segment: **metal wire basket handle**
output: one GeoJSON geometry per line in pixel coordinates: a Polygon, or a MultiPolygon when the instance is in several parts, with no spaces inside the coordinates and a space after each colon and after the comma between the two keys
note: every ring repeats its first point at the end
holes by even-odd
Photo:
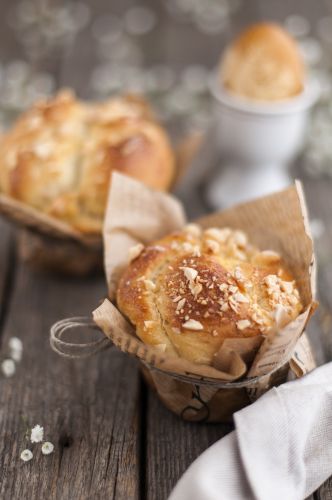
{"type": "Polygon", "coordinates": [[[59,321],[52,325],[50,332],[50,345],[55,352],[63,357],[74,359],[86,358],[114,346],[111,340],[105,336],[101,330],[90,317],[78,317],[66,318],[59,321]],[[79,328],[89,331],[96,331],[102,333],[102,338],[89,342],[71,342],[63,339],[64,334],[68,335],[69,333],[79,328]]]}

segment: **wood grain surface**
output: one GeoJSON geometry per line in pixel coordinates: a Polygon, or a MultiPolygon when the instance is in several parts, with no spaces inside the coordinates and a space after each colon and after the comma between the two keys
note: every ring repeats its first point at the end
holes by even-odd
{"type": "MultiPolygon", "coordinates": [[[[230,426],[192,424],[183,422],[164,408],[157,398],[142,382],[136,362],[115,350],[108,350],[88,360],[73,361],[60,358],[49,348],[48,331],[53,322],[67,316],[84,315],[95,307],[106,293],[103,277],[67,278],[38,272],[18,260],[13,252],[13,242],[9,227],[2,223],[2,236],[0,245],[2,305],[1,313],[2,355],[6,356],[8,340],[12,335],[23,339],[24,355],[13,378],[0,378],[0,498],[60,498],[65,500],[99,498],[134,499],[139,498],[166,499],[177,480],[189,465],[200,453],[230,430],[230,426]],[[44,425],[45,437],[55,444],[55,453],[49,456],[42,456],[39,445],[33,445],[34,459],[26,465],[19,458],[20,452],[27,447],[26,431],[36,424],[44,425]]],[[[310,324],[309,332],[319,364],[331,359],[331,318],[330,313],[331,293],[329,285],[330,248],[332,224],[329,218],[331,201],[326,181],[314,182],[307,180],[305,184],[308,201],[314,216],[325,223],[324,235],[316,242],[317,252],[321,256],[327,252],[321,266],[319,275],[321,310],[310,324]]],[[[331,482],[326,482],[313,498],[323,500],[331,498],[331,482]]]]}
{"type": "Polygon", "coordinates": [[[107,351],[96,357],[83,361],[63,360],[50,350],[48,332],[51,324],[59,318],[83,314],[92,309],[105,292],[103,281],[100,277],[82,280],[63,279],[35,273],[23,265],[19,265],[14,279],[12,295],[3,327],[2,342],[4,353],[9,337],[15,335],[23,340],[24,354],[14,378],[0,380],[0,469],[3,477],[0,483],[0,498],[60,498],[64,499],[81,498],[94,498],[99,495],[103,498],[138,498],[139,490],[140,418],[140,400],[141,386],[136,364],[117,351],[107,351]],[[55,453],[49,456],[43,456],[38,445],[33,446],[34,458],[28,465],[19,460],[20,451],[29,445],[25,435],[27,430],[37,424],[44,425],[45,437],[55,444],[55,453]]]}

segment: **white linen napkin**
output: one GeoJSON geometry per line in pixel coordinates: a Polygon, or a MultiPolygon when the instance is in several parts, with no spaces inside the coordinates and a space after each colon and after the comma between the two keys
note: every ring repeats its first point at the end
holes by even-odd
{"type": "Polygon", "coordinates": [[[332,362],[319,368],[302,378],[272,389],[257,401],[234,415],[235,430],[206,450],[188,469],[180,479],[168,500],[303,500],[318,488],[332,473],[332,362]]]}

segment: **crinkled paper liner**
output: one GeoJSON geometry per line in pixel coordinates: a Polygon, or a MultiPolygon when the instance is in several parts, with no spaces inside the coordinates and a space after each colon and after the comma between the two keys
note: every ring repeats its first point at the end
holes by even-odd
{"type": "Polygon", "coordinates": [[[4,216],[19,226],[26,228],[36,233],[57,239],[74,241],[86,246],[94,248],[100,246],[100,237],[85,235],[68,224],[60,220],[50,216],[26,204],[4,194],[0,193],[0,214],[4,216]]]}
{"type": "Polygon", "coordinates": [[[196,421],[228,421],[233,413],[258,397],[272,386],[285,382],[290,368],[296,376],[301,376],[311,370],[315,365],[307,338],[303,332],[310,316],[316,306],[315,297],[315,263],[312,240],[309,229],[305,200],[300,182],[283,191],[235,207],[229,210],[213,214],[196,221],[203,227],[228,227],[245,230],[252,242],[262,249],[272,249],[279,252],[295,278],[299,289],[304,309],[297,319],[282,329],[271,334],[265,339],[226,339],[217,355],[217,361],[214,366],[196,364],[184,359],[159,352],[158,348],[144,344],[136,337],[134,329],[113,304],[120,275],[128,263],[127,258],[129,248],[138,243],[148,244],[184,226],[186,221],[182,205],[172,196],[150,190],[137,181],[115,173],[112,180],[104,226],[104,263],[110,298],[92,313],[94,320],[104,333],[121,351],[134,355],[142,362],[144,376],[155,389],[166,406],[185,419],[196,421]]]}
{"type": "Polygon", "coordinates": [[[0,194],[0,214],[4,216],[9,220],[22,228],[18,240],[20,256],[26,261],[40,268],[52,269],[70,274],[85,274],[102,266],[102,238],[98,236],[85,235],[68,224],[50,216],[28,205],[3,194],[0,194]]]}

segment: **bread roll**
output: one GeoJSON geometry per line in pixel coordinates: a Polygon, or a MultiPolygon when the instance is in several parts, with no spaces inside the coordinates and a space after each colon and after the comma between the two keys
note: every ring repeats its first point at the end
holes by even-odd
{"type": "Polygon", "coordinates": [[[288,99],[302,92],[304,84],[304,66],[299,50],[295,41],[286,31],[276,24],[272,23],[260,23],[250,27],[241,34],[230,46],[226,51],[221,62],[221,79],[225,88],[236,95],[255,100],[272,101],[288,99]]]}
{"type": "Polygon", "coordinates": [[[78,100],[70,91],[62,91],[56,97],[38,103],[21,117],[10,131],[0,139],[0,191],[51,215],[68,222],[83,232],[98,234],[101,230],[111,174],[113,170],[135,177],[155,189],[165,190],[169,188],[174,174],[174,158],[168,138],[165,132],[154,120],[147,104],[137,97],[129,96],[113,98],[105,102],[88,104],[78,100]]]}
{"type": "Polygon", "coordinates": [[[129,253],[130,263],[121,278],[117,293],[117,306],[135,327],[139,338],[144,342],[167,352],[197,363],[212,365],[214,355],[220,348],[226,338],[265,337],[275,329],[282,327],[297,317],[302,308],[299,294],[292,276],[284,267],[278,254],[272,251],[260,251],[248,243],[246,235],[238,230],[211,228],[203,231],[199,226],[190,223],[183,231],[175,233],[145,248],[141,245],[132,248],[129,253]]]}

